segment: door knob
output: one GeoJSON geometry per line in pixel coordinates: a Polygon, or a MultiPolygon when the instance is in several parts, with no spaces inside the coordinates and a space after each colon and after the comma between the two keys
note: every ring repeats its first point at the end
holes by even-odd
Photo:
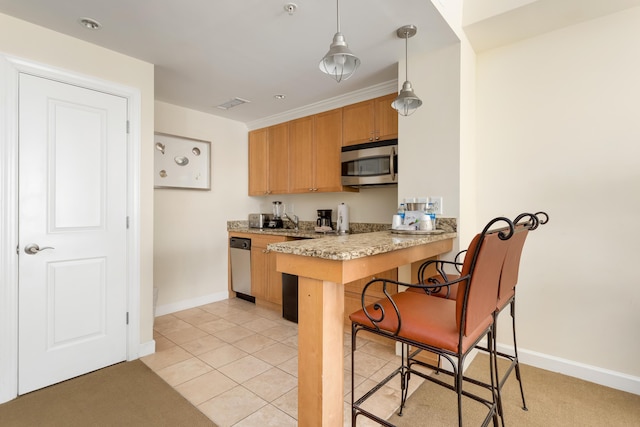
{"type": "Polygon", "coordinates": [[[50,249],[54,249],[54,247],[44,247],[40,248],[39,245],[35,244],[36,243],[33,243],[26,245],[24,249],[25,253],[33,255],[43,250],[50,249]]]}

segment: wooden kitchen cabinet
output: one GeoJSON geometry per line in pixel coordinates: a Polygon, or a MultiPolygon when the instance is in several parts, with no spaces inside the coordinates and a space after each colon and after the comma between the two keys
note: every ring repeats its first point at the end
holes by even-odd
{"type": "Polygon", "coordinates": [[[249,182],[248,195],[259,196],[274,194],[294,194],[318,192],[358,192],[356,188],[341,185],[341,146],[398,138],[398,122],[397,113],[390,105],[397,95],[392,94],[265,128],[249,132],[249,182]]]}
{"type": "Polygon", "coordinates": [[[351,187],[343,187],[341,183],[341,159],[343,116],[342,109],[337,109],[315,115],[314,131],[316,151],[314,175],[315,177],[315,191],[324,192],[349,191],[359,191],[351,187]]]}
{"type": "Polygon", "coordinates": [[[289,162],[288,151],[289,137],[288,133],[289,129],[288,122],[249,132],[249,185],[248,192],[250,196],[256,196],[274,194],[288,194],[289,174],[289,162]]]}
{"type": "Polygon", "coordinates": [[[385,96],[343,107],[343,145],[346,146],[375,141],[393,139],[398,137],[398,113],[390,105],[397,96],[396,92],[385,96]]]}
{"type": "Polygon", "coordinates": [[[342,108],[329,111],[295,120],[290,122],[289,133],[289,156],[290,162],[289,189],[291,193],[358,191],[349,187],[342,187],[341,182],[341,162],[340,158],[342,143],[342,108]]]}
{"type": "Polygon", "coordinates": [[[276,271],[276,258],[274,254],[267,251],[267,245],[271,243],[277,243],[287,241],[287,237],[283,236],[262,236],[251,235],[252,244],[251,247],[251,283],[252,295],[258,300],[266,301],[273,304],[282,305],[282,274],[276,271]]]}
{"type": "Polygon", "coordinates": [[[248,154],[249,163],[248,167],[249,171],[249,182],[248,195],[261,195],[268,194],[268,132],[267,128],[249,132],[249,141],[248,154]]]}
{"type": "Polygon", "coordinates": [[[315,181],[314,173],[315,165],[316,146],[314,139],[314,116],[308,116],[290,122],[289,126],[289,154],[290,160],[289,188],[291,193],[305,193],[314,191],[315,181]]]}

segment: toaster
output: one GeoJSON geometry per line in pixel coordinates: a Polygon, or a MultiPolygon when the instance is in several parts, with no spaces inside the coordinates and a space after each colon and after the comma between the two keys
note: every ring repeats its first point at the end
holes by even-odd
{"type": "Polygon", "coordinates": [[[257,228],[261,229],[266,227],[269,222],[271,218],[270,214],[262,213],[255,213],[253,214],[249,214],[248,223],[249,228],[257,228]]]}

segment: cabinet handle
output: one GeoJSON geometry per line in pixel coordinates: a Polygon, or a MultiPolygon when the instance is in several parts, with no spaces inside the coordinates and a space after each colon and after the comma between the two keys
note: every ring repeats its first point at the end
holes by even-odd
{"type": "Polygon", "coordinates": [[[262,253],[267,254],[270,252],[268,249],[264,249],[263,248],[262,253]]]}

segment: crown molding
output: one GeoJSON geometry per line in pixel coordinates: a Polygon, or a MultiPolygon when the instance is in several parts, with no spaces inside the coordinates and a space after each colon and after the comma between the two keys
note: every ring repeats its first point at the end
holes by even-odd
{"type": "Polygon", "coordinates": [[[355,91],[309,105],[257,120],[246,123],[249,131],[262,128],[315,114],[374,98],[398,91],[398,84],[397,80],[392,80],[363,89],[355,91]]]}

